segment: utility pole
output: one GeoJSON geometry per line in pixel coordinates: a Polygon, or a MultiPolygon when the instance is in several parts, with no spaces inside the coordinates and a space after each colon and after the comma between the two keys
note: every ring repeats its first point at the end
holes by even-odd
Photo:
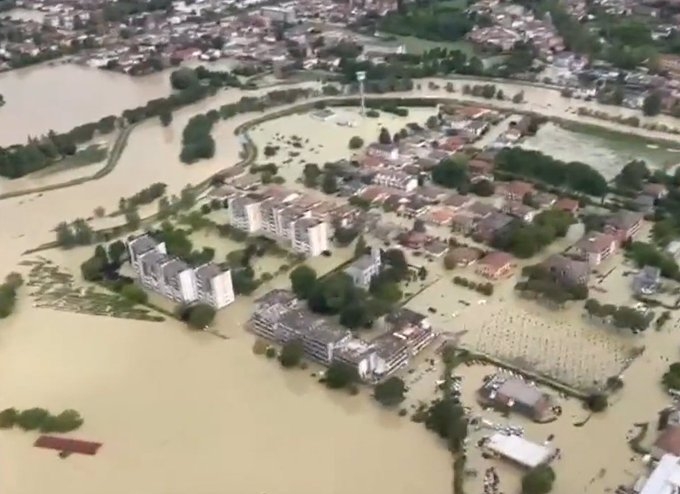
{"type": "Polygon", "coordinates": [[[360,95],[361,101],[361,115],[365,117],[365,108],[364,87],[364,83],[366,75],[365,71],[359,71],[356,73],[356,77],[359,84],[360,95]]]}

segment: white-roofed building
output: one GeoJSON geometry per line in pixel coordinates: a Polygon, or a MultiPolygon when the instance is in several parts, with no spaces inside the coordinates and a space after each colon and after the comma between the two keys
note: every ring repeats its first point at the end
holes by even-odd
{"type": "Polygon", "coordinates": [[[669,454],[662,456],[656,467],[638,494],[677,494],[680,490],[680,457],[669,454]]]}
{"type": "Polygon", "coordinates": [[[538,444],[527,440],[521,437],[497,432],[490,437],[484,446],[487,450],[524,467],[531,469],[549,462],[554,453],[554,448],[538,444]]]}

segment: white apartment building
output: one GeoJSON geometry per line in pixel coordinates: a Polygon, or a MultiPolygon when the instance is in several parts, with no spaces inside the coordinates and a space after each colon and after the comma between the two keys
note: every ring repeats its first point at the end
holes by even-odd
{"type": "Polygon", "coordinates": [[[324,251],[329,249],[329,238],[328,223],[312,218],[301,218],[293,223],[292,228],[292,244],[293,250],[312,257],[320,255],[324,251]]]}
{"type": "Polygon", "coordinates": [[[250,194],[232,198],[229,202],[230,218],[231,224],[237,228],[251,234],[259,233],[291,246],[293,250],[308,256],[318,256],[324,251],[329,249],[329,227],[327,222],[313,217],[312,209],[298,204],[291,204],[286,200],[278,200],[274,198],[264,199],[254,194],[250,194]]]}
{"type": "Polygon", "coordinates": [[[235,299],[235,295],[230,270],[222,271],[220,267],[213,263],[207,263],[195,269],[195,276],[197,291],[197,298],[203,302],[218,309],[222,308],[232,303],[235,299]]]}
{"type": "Polygon", "coordinates": [[[380,249],[376,248],[373,248],[370,254],[366,254],[360,257],[345,269],[345,273],[352,278],[354,285],[361,288],[368,289],[373,278],[379,274],[382,265],[381,258],[380,249]]]}
{"type": "Polygon", "coordinates": [[[131,265],[135,271],[142,286],[176,302],[188,304],[200,301],[219,309],[228,305],[235,299],[230,271],[223,271],[215,263],[207,263],[195,269],[180,259],[173,258],[167,255],[164,243],[157,243],[148,233],[130,240],[127,244],[131,265]]]}
{"type": "Polygon", "coordinates": [[[248,194],[234,197],[229,200],[229,205],[230,223],[235,227],[248,233],[254,233],[260,231],[262,227],[262,217],[261,206],[264,200],[263,198],[255,194],[248,194]]]}
{"type": "Polygon", "coordinates": [[[417,178],[407,173],[395,170],[379,172],[373,177],[373,182],[376,184],[398,189],[410,192],[417,188],[418,184],[417,178]]]}

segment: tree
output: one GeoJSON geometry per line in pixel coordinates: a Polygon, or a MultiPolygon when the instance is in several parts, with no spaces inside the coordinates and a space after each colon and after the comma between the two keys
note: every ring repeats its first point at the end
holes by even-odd
{"type": "Polygon", "coordinates": [[[673,390],[677,391],[680,390],[680,362],[675,362],[669,366],[668,370],[662,377],[662,383],[667,390],[673,390]]]}
{"type": "Polygon", "coordinates": [[[18,416],[18,411],[14,408],[8,408],[0,411],[0,429],[5,429],[14,427],[16,423],[18,416]]]}
{"type": "Polygon", "coordinates": [[[323,192],[327,194],[334,194],[338,189],[337,180],[334,174],[329,172],[325,172],[323,177],[322,188],[323,192]]]}
{"type": "Polygon", "coordinates": [[[119,265],[127,252],[127,249],[123,241],[119,240],[116,240],[109,245],[108,250],[108,257],[111,263],[115,265],[119,265]]]}
{"type": "Polygon", "coordinates": [[[494,187],[493,183],[487,180],[481,180],[472,184],[471,188],[471,192],[481,197],[489,197],[493,195],[495,191],[495,187],[494,187]]]}
{"type": "Polygon", "coordinates": [[[106,260],[100,257],[95,255],[82,263],[80,268],[83,279],[87,281],[98,281],[102,279],[105,266],[106,266],[106,260]]]}
{"type": "Polygon", "coordinates": [[[328,368],[325,374],[325,382],[326,386],[332,389],[340,389],[358,381],[358,377],[355,370],[348,365],[334,360],[328,368]]]}
{"type": "Polygon", "coordinates": [[[369,314],[366,306],[359,302],[344,306],[341,310],[339,322],[343,326],[351,330],[357,329],[357,328],[368,325],[370,323],[369,314]]]}
{"type": "Polygon", "coordinates": [[[392,139],[390,134],[388,130],[384,127],[382,127],[380,131],[379,137],[378,140],[380,144],[387,145],[392,144],[392,139]]]}
{"type": "Polygon", "coordinates": [[[523,102],[524,100],[524,92],[522,91],[517,92],[512,98],[512,102],[518,104],[523,102]]]}
{"type": "Polygon", "coordinates": [[[358,136],[354,136],[350,138],[349,143],[349,149],[353,150],[361,148],[364,144],[364,142],[362,138],[358,136]]]}
{"type": "Polygon", "coordinates": [[[199,80],[195,70],[188,68],[181,68],[172,72],[170,76],[170,83],[173,89],[178,90],[184,90],[188,88],[199,84],[199,80]]]}
{"type": "Polygon", "coordinates": [[[75,237],[71,228],[66,222],[62,222],[57,225],[56,230],[56,238],[57,242],[60,246],[68,248],[73,246],[76,244],[75,237]]]}
{"type": "Polygon", "coordinates": [[[432,169],[432,180],[436,183],[443,186],[451,188],[456,188],[469,182],[467,165],[460,161],[452,159],[444,159],[432,169]]]}
{"type": "Polygon", "coordinates": [[[198,304],[190,308],[187,323],[192,329],[204,329],[212,323],[216,314],[215,310],[212,306],[205,304],[198,304]]]}
{"type": "Polygon", "coordinates": [[[303,299],[307,299],[312,292],[317,286],[317,274],[314,269],[306,265],[302,264],[290,272],[289,277],[291,284],[291,288],[297,297],[303,299]]]}
{"type": "Polygon", "coordinates": [[[605,410],[608,406],[608,402],[607,395],[603,393],[593,393],[587,397],[586,402],[588,409],[594,412],[601,412],[605,410]]]}
{"type": "Polygon", "coordinates": [[[55,416],[49,415],[41,425],[40,428],[41,432],[49,433],[50,432],[58,432],[63,433],[75,430],[82,426],[84,421],[78,412],[74,410],[69,409],[63,411],[58,415],[55,416]]]}
{"type": "Polygon", "coordinates": [[[122,296],[131,302],[137,304],[145,304],[148,300],[148,294],[140,287],[132,283],[123,286],[120,292],[122,296]]]}
{"type": "Polygon", "coordinates": [[[436,129],[439,125],[439,120],[438,116],[434,115],[432,115],[426,120],[426,124],[427,128],[432,129],[436,129]]]}
{"type": "Polygon", "coordinates": [[[105,209],[101,206],[98,207],[94,209],[94,215],[98,218],[100,218],[104,216],[105,214],[105,209]]]}
{"type": "Polygon", "coordinates": [[[127,211],[126,210],[125,215],[126,223],[131,230],[137,230],[141,224],[141,219],[137,210],[135,209],[131,209],[127,211]]]}
{"type": "Polygon", "coordinates": [[[402,402],[405,398],[406,386],[402,379],[398,377],[392,377],[377,385],[376,386],[374,392],[374,396],[377,401],[386,406],[393,406],[402,402]]]}
{"type": "Polygon", "coordinates": [[[286,342],[283,346],[279,358],[280,362],[283,367],[290,368],[299,365],[304,355],[304,347],[302,341],[296,339],[286,342]]]}
{"type": "Polygon", "coordinates": [[[317,164],[311,163],[306,163],[303,170],[304,183],[306,187],[312,188],[316,187],[318,183],[318,179],[322,172],[317,164]]]}
{"type": "Polygon", "coordinates": [[[21,428],[25,430],[34,430],[39,429],[49,416],[49,412],[42,408],[31,408],[20,412],[16,418],[16,424],[21,428]]]}
{"type": "Polygon", "coordinates": [[[642,108],[644,115],[649,116],[653,116],[657,115],[661,112],[662,102],[662,98],[661,94],[657,91],[652,91],[644,99],[642,108]]]}
{"type": "Polygon", "coordinates": [[[546,494],[551,491],[555,478],[555,474],[551,467],[546,465],[542,465],[531,470],[524,475],[522,479],[522,494],[546,494]]]}
{"type": "Polygon", "coordinates": [[[358,258],[368,253],[368,246],[362,234],[358,236],[354,251],[354,258],[358,258]]]}
{"type": "Polygon", "coordinates": [[[162,126],[165,127],[169,126],[172,123],[173,119],[172,112],[168,111],[161,113],[159,116],[160,121],[162,126]]]}

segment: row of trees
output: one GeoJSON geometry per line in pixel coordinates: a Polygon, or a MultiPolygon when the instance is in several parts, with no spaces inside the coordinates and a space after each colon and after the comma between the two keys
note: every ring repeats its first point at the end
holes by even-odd
{"type": "Polygon", "coordinates": [[[52,131],[43,136],[35,138],[31,136],[26,144],[20,144],[7,147],[0,147],[0,175],[11,179],[20,177],[33,172],[47,167],[65,157],[76,154],[77,145],[91,141],[96,134],[108,134],[115,129],[117,117],[113,116],[107,116],[98,121],[77,126],[68,132],[59,134],[52,131]]]}
{"type": "Polygon", "coordinates": [[[62,222],[55,228],[56,236],[56,241],[59,246],[63,248],[70,248],[75,246],[90,245],[97,239],[97,235],[84,219],[78,219],[71,223],[62,222]]]}
{"type": "Polygon", "coordinates": [[[486,283],[478,283],[456,275],[453,279],[453,283],[457,285],[472,289],[484,295],[491,296],[494,290],[493,284],[488,282],[486,283]]]}
{"type": "Polygon", "coordinates": [[[49,433],[53,432],[64,433],[72,431],[81,427],[84,421],[77,411],[69,409],[63,411],[57,415],[53,415],[45,409],[41,408],[32,408],[24,410],[18,410],[14,408],[8,408],[0,411],[0,428],[8,429],[16,426],[26,431],[38,430],[44,433],[49,433]]]}
{"type": "Polygon", "coordinates": [[[140,191],[128,198],[121,198],[119,201],[119,210],[124,211],[142,205],[148,204],[152,202],[165,194],[167,186],[166,183],[156,182],[140,191]]]}
{"type": "Polygon", "coordinates": [[[599,172],[588,165],[580,162],[571,162],[567,163],[553,158],[538,151],[526,150],[518,147],[502,149],[495,158],[496,170],[510,174],[516,177],[522,177],[539,181],[548,185],[554,186],[589,195],[601,197],[605,195],[608,190],[607,181],[599,172]]]}
{"type": "Polygon", "coordinates": [[[646,330],[653,318],[652,314],[643,312],[628,306],[616,306],[612,304],[600,304],[596,299],[588,299],[585,304],[585,309],[589,316],[611,321],[615,327],[623,329],[629,329],[636,332],[646,330]]]}
{"type": "Polygon", "coordinates": [[[0,284],[0,319],[5,318],[12,314],[15,306],[19,287],[23,284],[23,277],[18,273],[13,272],[6,276],[4,283],[0,284]]]}
{"type": "Polygon", "coordinates": [[[210,326],[215,318],[216,312],[215,308],[206,304],[198,303],[200,304],[186,305],[181,305],[176,308],[175,314],[178,319],[185,322],[189,328],[197,330],[203,330],[210,326]]]}

